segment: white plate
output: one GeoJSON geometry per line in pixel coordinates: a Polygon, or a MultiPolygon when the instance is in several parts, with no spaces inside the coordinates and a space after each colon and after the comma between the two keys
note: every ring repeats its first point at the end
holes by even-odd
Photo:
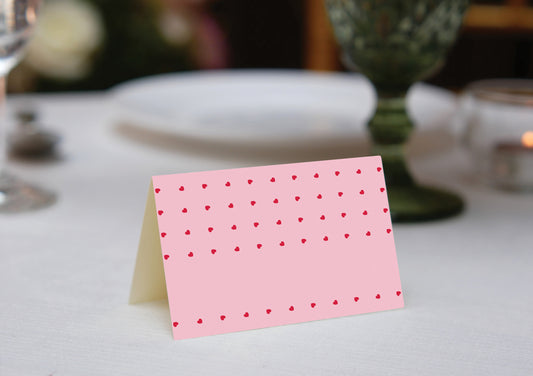
{"type": "MultiPolygon", "coordinates": [[[[375,94],[368,81],[360,74],[328,73],[314,73],[303,71],[250,71],[244,70],[170,74],[137,79],[117,86],[112,92],[119,120],[147,130],[208,141],[270,145],[328,143],[366,136],[365,124],[375,107],[375,94]]],[[[408,103],[417,126],[422,130],[436,129],[449,121],[455,110],[455,96],[448,91],[424,84],[418,84],[409,92],[408,103]]]]}

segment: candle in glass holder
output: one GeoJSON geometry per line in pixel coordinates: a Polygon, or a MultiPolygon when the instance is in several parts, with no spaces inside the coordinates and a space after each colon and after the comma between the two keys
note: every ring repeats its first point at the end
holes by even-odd
{"type": "Polygon", "coordinates": [[[491,181],[497,186],[505,189],[517,191],[533,191],[533,131],[527,131],[522,136],[520,142],[503,142],[496,144],[493,151],[491,167],[491,181]]]}
{"type": "Polygon", "coordinates": [[[486,182],[497,187],[518,191],[528,191],[533,192],[533,80],[515,79],[498,79],[496,80],[482,80],[469,85],[461,103],[461,118],[466,126],[465,139],[472,157],[473,166],[481,181],[486,182]]]}

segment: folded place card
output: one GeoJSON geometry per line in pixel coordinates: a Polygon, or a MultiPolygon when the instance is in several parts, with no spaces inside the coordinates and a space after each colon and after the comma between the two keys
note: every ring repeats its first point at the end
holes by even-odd
{"type": "Polygon", "coordinates": [[[131,303],[168,298],[174,339],[181,339],[379,311],[404,307],[382,164],[379,156],[347,159],[157,176],[153,177],[148,198],[130,299],[131,303]]]}

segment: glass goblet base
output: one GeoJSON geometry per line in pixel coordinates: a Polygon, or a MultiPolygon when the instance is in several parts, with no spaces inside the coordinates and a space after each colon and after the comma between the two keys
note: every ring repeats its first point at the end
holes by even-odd
{"type": "Polygon", "coordinates": [[[52,205],[56,200],[56,194],[25,182],[14,176],[4,172],[5,173],[0,173],[0,214],[17,213],[40,209],[52,205]]]}
{"type": "Polygon", "coordinates": [[[458,214],[463,210],[464,206],[463,200],[458,196],[450,192],[434,188],[415,185],[398,186],[393,184],[387,187],[391,216],[393,222],[417,222],[447,218],[458,214]]]}

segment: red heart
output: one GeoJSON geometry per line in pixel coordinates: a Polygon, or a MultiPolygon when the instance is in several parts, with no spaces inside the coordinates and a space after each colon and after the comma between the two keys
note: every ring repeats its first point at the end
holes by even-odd
{"type": "Polygon", "coordinates": [[[354,297],[354,301],[357,302],[359,301],[359,297],[354,297]]]}
{"type": "Polygon", "coordinates": [[[161,234],[161,238],[162,236],[164,238],[167,234],[164,232],[162,232],[161,234]]]}
{"type": "Polygon", "coordinates": [[[304,238],[302,239],[301,240],[302,244],[305,244],[306,243],[306,239],[304,238]]]}
{"type": "Polygon", "coordinates": [[[254,227],[258,227],[259,225],[259,223],[258,222],[254,222],[254,227]]]}
{"type": "Polygon", "coordinates": [[[388,234],[390,234],[392,230],[390,229],[388,229],[386,230],[388,234]]]}
{"type": "Polygon", "coordinates": [[[338,192],[338,196],[341,197],[343,196],[343,192],[338,192]]]}
{"type": "Polygon", "coordinates": [[[295,200],[298,201],[300,200],[300,197],[299,196],[295,196],[295,200]]]}
{"type": "Polygon", "coordinates": [[[237,228],[236,224],[235,226],[234,224],[231,228],[232,230],[236,230],[237,228]]]}
{"type": "Polygon", "coordinates": [[[173,326],[176,327],[180,324],[177,322],[173,322],[173,326]]]}
{"type": "Polygon", "coordinates": [[[366,209],[365,212],[364,210],[362,214],[366,216],[368,213],[366,209]]]}
{"type": "Polygon", "coordinates": [[[380,167],[378,167],[377,170],[379,172],[383,169],[380,167]]]}
{"type": "Polygon", "coordinates": [[[203,322],[203,321],[201,318],[197,320],[198,325],[199,324],[202,324],[203,322]]]}
{"type": "Polygon", "coordinates": [[[385,188],[380,188],[380,192],[384,192],[385,190],[385,188]]]}
{"type": "Polygon", "coordinates": [[[211,228],[210,226],[208,229],[209,232],[212,232],[213,230],[212,226],[211,228]]]}
{"type": "Polygon", "coordinates": [[[281,225],[282,221],[280,220],[279,219],[276,223],[277,225],[281,225]]]}
{"type": "Polygon", "coordinates": [[[281,241],[280,244],[280,246],[285,246],[285,242],[283,241],[281,241]]]}
{"type": "Polygon", "coordinates": [[[243,316],[245,317],[249,317],[249,313],[247,312],[245,312],[243,316]]]}
{"type": "Polygon", "coordinates": [[[240,250],[240,249],[237,245],[237,248],[236,246],[234,250],[237,252],[241,251],[240,250]]]}
{"type": "Polygon", "coordinates": [[[333,305],[337,305],[338,303],[337,299],[336,301],[335,299],[333,302],[333,305]]]}
{"type": "Polygon", "coordinates": [[[207,188],[207,184],[202,184],[202,188],[205,189],[207,188]]]}
{"type": "Polygon", "coordinates": [[[319,176],[319,174],[317,173],[315,173],[314,178],[318,178],[319,176]]]}
{"type": "Polygon", "coordinates": [[[397,291],[396,294],[398,296],[402,295],[401,294],[401,291],[397,291]]]}
{"type": "Polygon", "coordinates": [[[182,186],[180,186],[179,189],[179,191],[184,191],[184,187],[182,186]]]}
{"type": "Polygon", "coordinates": [[[377,294],[375,298],[378,299],[382,298],[381,297],[380,294],[377,294]]]}
{"type": "Polygon", "coordinates": [[[230,208],[233,208],[234,207],[233,203],[231,203],[227,206],[230,208]]]}
{"type": "Polygon", "coordinates": [[[168,260],[170,256],[167,254],[165,256],[164,254],[164,259],[167,260],[168,260]]]}
{"type": "Polygon", "coordinates": [[[294,311],[294,307],[292,306],[290,306],[289,309],[289,311],[294,311]]]}
{"type": "Polygon", "coordinates": [[[270,180],[271,182],[275,182],[275,178],[273,176],[270,180]]]}
{"type": "Polygon", "coordinates": [[[325,220],[325,216],[323,214],[320,218],[321,220],[325,220]]]}
{"type": "Polygon", "coordinates": [[[211,252],[213,255],[217,252],[216,249],[212,249],[211,252]]]}
{"type": "Polygon", "coordinates": [[[194,253],[193,255],[193,252],[189,252],[188,255],[188,257],[193,257],[194,253]]]}
{"type": "Polygon", "coordinates": [[[320,194],[318,195],[317,196],[318,199],[322,199],[322,195],[320,194]]]}
{"type": "Polygon", "coordinates": [[[231,185],[229,181],[225,183],[225,186],[228,187],[231,185]]]}
{"type": "Polygon", "coordinates": [[[187,208],[183,208],[182,211],[183,213],[187,213],[188,212],[187,208]]]}
{"type": "Polygon", "coordinates": [[[210,210],[211,207],[208,205],[206,205],[205,208],[206,211],[210,210]]]}
{"type": "Polygon", "coordinates": [[[312,308],[315,308],[316,307],[316,303],[312,303],[310,304],[312,308]]]}
{"type": "Polygon", "coordinates": [[[364,190],[361,190],[359,193],[362,195],[364,195],[365,191],[364,193],[364,190]]]}
{"type": "Polygon", "coordinates": [[[156,194],[160,192],[160,189],[158,188],[156,188],[155,191],[156,194]]]}
{"type": "Polygon", "coordinates": [[[338,176],[339,176],[340,172],[339,171],[335,171],[335,175],[338,176]]]}
{"type": "Polygon", "coordinates": [[[361,170],[359,168],[356,172],[357,174],[361,174],[361,170]]]}
{"type": "Polygon", "coordinates": [[[190,230],[186,230],[185,233],[185,235],[190,235],[190,230]]]}
{"type": "Polygon", "coordinates": [[[251,205],[254,206],[256,203],[256,201],[251,201],[251,205]]]}
{"type": "Polygon", "coordinates": [[[369,231],[367,231],[366,234],[366,236],[371,236],[371,232],[369,231]]]}
{"type": "Polygon", "coordinates": [[[267,309],[266,312],[268,314],[270,314],[272,312],[271,309],[267,309]]]}
{"type": "Polygon", "coordinates": [[[260,249],[262,248],[262,244],[257,244],[257,248],[260,249]]]}
{"type": "Polygon", "coordinates": [[[160,215],[162,215],[164,213],[163,210],[159,210],[158,213],[160,215]]]}
{"type": "Polygon", "coordinates": [[[323,239],[324,241],[328,241],[328,237],[326,235],[323,239]]]}
{"type": "Polygon", "coordinates": [[[297,178],[297,176],[296,175],[292,175],[292,180],[296,180],[297,178]]]}
{"type": "Polygon", "coordinates": [[[248,184],[252,184],[253,180],[252,179],[248,179],[248,184]]]}
{"type": "Polygon", "coordinates": [[[301,218],[300,216],[298,219],[299,222],[302,222],[303,220],[302,216],[301,218]]]}
{"type": "Polygon", "coordinates": [[[385,213],[389,212],[388,211],[388,208],[384,208],[383,211],[385,213]]]}
{"type": "Polygon", "coordinates": [[[347,233],[343,235],[345,236],[344,237],[347,239],[348,239],[350,235],[347,233]]]}
{"type": "Polygon", "coordinates": [[[273,200],[273,203],[277,204],[279,202],[277,198],[273,200]]]}
{"type": "Polygon", "coordinates": [[[224,321],[226,317],[225,315],[221,315],[220,318],[220,320],[224,321]]]}
{"type": "Polygon", "coordinates": [[[343,218],[346,217],[346,213],[341,213],[341,215],[343,218]]]}

